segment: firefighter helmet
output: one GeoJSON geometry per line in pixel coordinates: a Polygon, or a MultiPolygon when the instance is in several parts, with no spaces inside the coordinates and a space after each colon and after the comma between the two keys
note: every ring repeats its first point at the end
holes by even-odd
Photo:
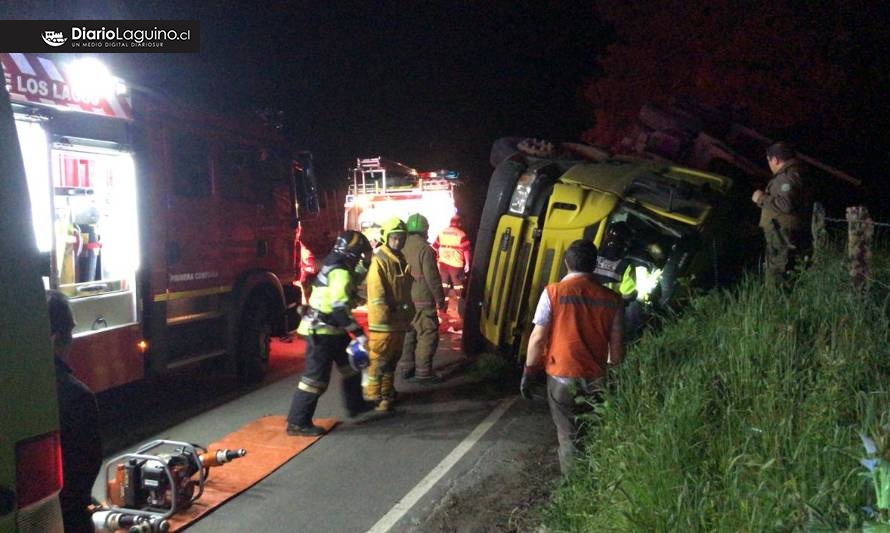
{"type": "Polygon", "coordinates": [[[371,255],[373,250],[369,241],[365,235],[360,232],[351,230],[347,230],[338,235],[333,248],[334,253],[341,254],[355,260],[357,263],[360,259],[364,263],[369,263],[371,255]]]}
{"type": "Polygon", "coordinates": [[[407,233],[407,229],[405,223],[396,216],[385,221],[381,225],[381,234],[382,242],[386,243],[390,235],[396,233],[407,233]]]}
{"type": "Polygon", "coordinates": [[[613,241],[620,243],[625,243],[631,237],[631,232],[629,227],[626,222],[614,222],[608,227],[606,234],[606,242],[613,241]]]}
{"type": "Polygon", "coordinates": [[[355,370],[360,371],[368,367],[370,363],[369,356],[366,346],[359,338],[351,340],[347,347],[346,352],[348,356],[348,362],[355,370]]]}
{"type": "Polygon", "coordinates": [[[429,229],[429,221],[421,214],[417,213],[409,216],[406,223],[407,231],[410,233],[426,233],[429,229]]]}

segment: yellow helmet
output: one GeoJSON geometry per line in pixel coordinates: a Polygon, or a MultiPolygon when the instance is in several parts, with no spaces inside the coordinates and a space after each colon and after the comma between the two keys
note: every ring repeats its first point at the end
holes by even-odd
{"type": "Polygon", "coordinates": [[[382,242],[386,243],[390,234],[397,233],[407,233],[407,228],[404,222],[397,217],[393,217],[381,223],[381,234],[382,242]]]}

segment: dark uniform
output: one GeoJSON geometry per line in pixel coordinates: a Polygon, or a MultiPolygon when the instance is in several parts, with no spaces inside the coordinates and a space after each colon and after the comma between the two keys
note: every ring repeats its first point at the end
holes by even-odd
{"type": "Polygon", "coordinates": [[[99,430],[99,417],[96,397],[85,384],[75,378],[70,367],[59,359],[55,358],[57,391],[59,404],[60,436],[62,452],[63,476],[63,487],[60,494],[60,500],[66,532],[81,533],[94,531],[90,514],[87,509],[91,502],[92,485],[99,473],[102,465],[102,451],[99,430]]]}
{"type": "Polygon", "coordinates": [[[766,246],[765,253],[765,272],[770,280],[779,280],[790,270],[794,268],[797,260],[806,250],[808,244],[807,233],[804,222],[811,208],[800,171],[800,163],[794,158],[782,163],[767,186],[763,195],[758,199],[757,204],[761,209],[760,226],[764,233],[766,246]]]}
{"type": "MultiPolygon", "coordinates": [[[[436,254],[422,234],[413,233],[408,236],[405,246],[402,251],[408,263],[413,280],[411,295],[415,310],[412,327],[406,334],[401,360],[399,366],[402,373],[409,376],[412,374],[419,379],[431,378],[432,374],[432,361],[439,342],[439,323],[437,309],[445,309],[444,293],[436,261],[436,254]]],[[[409,231],[411,221],[409,218],[409,231]]]]}
{"type": "Polygon", "coordinates": [[[348,413],[352,416],[368,408],[361,395],[361,373],[350,365],[346,350],[350,340],[350,334],[359,337],[363,335],[361,327],[356,323],[351,310],[358,302],[356,291],[360,276],[354,272],[359,257],[364,253],[370,254],[370,244],[359,232],[346,232],[339,237],[334,251],[325,259],[321,270],[314,281],[308,309],[304,315],[296,332],[307,339],[306,363],[296,392],[293,397],[288,417],[288,433],[298,435],[317,435],[324,432],[312,423],[312,417],[316,409],[320,395],[324,393],[330,381],[332,363],[336,365],[341,376],[344,402],[348,413]]]}

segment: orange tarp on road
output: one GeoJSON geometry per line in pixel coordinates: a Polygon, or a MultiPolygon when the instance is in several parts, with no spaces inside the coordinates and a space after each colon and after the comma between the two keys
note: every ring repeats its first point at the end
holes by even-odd
{"type": "MultiPolygon", "coordinates": [[[[211,468],[203,495],[190,508],[175,514],[169,519],[171,532],[180,530],[223,503],[252,486],[273,472],[290,459],[310,446],[321,437],[288,436],[285,432],[287,422],[284,416],[268,416],[256,420],[206,447],[210,451],[224,448],[233,449],[244,448],[247,452],[246,456],[224,465],[211,468]]],[[[329,430],[337,423],[336,419],[315,419],[315,424],[329,430]]]]}

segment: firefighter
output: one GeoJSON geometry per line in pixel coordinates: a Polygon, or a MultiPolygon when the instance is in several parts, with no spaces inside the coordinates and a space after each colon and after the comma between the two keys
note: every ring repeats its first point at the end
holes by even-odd
{"type": "Polygon", "coordinates": [[[635,282],[633,276],[633,268],[626,256],[629,246],[631,232],[626,222],[613,222],[607,230],[601,250],[597,257],[594,274],[600,283],[621,294],[625,301],[635,300],[637,294],[635,282]]]}
{"type": "Polygon", "coordinates": [[[320,395],[324,393],[329,383],[332,363],[336,363],[342,379],[343,396],[348,416],[353,417],[374,407],[363,401],[361,390],[361,372],[350,364],[346,351],[350,343],[350,335],[367,347],[367,340],[361,328],[356,322],[351,310],[358,302],[356,290],[368,268],[372,252],[370,243],[361,233],[354,231],[344,231],[338,237],[331,252],[325,259],[314,281],[308,308],[304,313],[297,332],[306,338],[307,344],[305,369],[293,398],[288,416],[287,434],[297,436],[317,436],[325,433],[323,429],[313,424],[312,420],[320,395]]]}
{"type": "Polygon", "coordinates": [[[441,378],[432,372],[432,361],[438,345],[439,339],[438,327],[439,323],[437,310],[444,310],[446,305],[435,253],[428,241],[429,222],[422,214],[412,214],[406,221],[408,236],[403,252],[408,263],[413,280],[411,291],[411,296],[415,310],[412,326],[406,333],[401,360],[399,364],[401,375],[413,382],[428,384],[441,382],[441,378]]]}
{"type": "Polygon", "coordinates": [[[470,243],[466,234],[461,228],[461,218],[455,214],[451,219],[449,227],[444,229],[437,237],[432,246],[438,254],[438,264],[443,290],[447,293],[449,288],[453,289],[458,305],[458,313],[463,319],[464,311],[463,305],[464,287],[466,276],[470,269],[470,243]]]}
{"type": "Polygon", "coordinates": [[[642,322],[642,305],[637,299],[637,291],[634,265],[626,258],[630,246],[631,230],[626,222],[620,221],[611,223],[608,228],[600,251],[597,257],[594,276],[600,283],[621,295],[624,303],[625,339],[635,339],[642,322]]]}
{"type": "Polygon", "coordinates": [[[591,273],[596,267],[597,247],[589,240],[576,240],[567,248],[564,259],[568,273],[560,282],[548,285],[541,295],[533,320],[534,326],[528,342],[526,364],[520,386],[520,394],[530,400],[532,378],[543,370],[547,376],[548,403],[558,436],[560,468],[564,475],[570,469],[576,453],[576,441],[578,434],[577,416],[588,403],[580,398],[597,399],[603,390],[607,366],[620,364],[623,354],[623,326],[622,299],[617,293],[601,285],[591,273]]]}
{"type": "Polygon", "coordinates": [[[407,227],[399,218],[392,218],[381,223],[381,246],[375,250],[367,278],[367,299],[370,361],[364,393],[366,401],[377,402],[377,411],[389,411],[395,399],[394,376],[396,364],[402,351],[406,331],[410,328],[414,312],[411,296],[412,279],[409,266],[401,251],[407,239],[407,227]]]}
{"type": "Polygon", "coordinates": [[[767,149],[766,155],[768,164],[773,176],[767,185],[765,191],[759,189],[754,192],[751,199],[761,210],[759,225],[763,231],[766,245],[764,269],[768,283],[782,282],[789,271],[793,270],[798,258],[808,245],[806,229],[803,222],[810,213],[812,207],[801,172],[801,165],[794,150],[786,143],[780,142],[772,145],[767,149]]]}

